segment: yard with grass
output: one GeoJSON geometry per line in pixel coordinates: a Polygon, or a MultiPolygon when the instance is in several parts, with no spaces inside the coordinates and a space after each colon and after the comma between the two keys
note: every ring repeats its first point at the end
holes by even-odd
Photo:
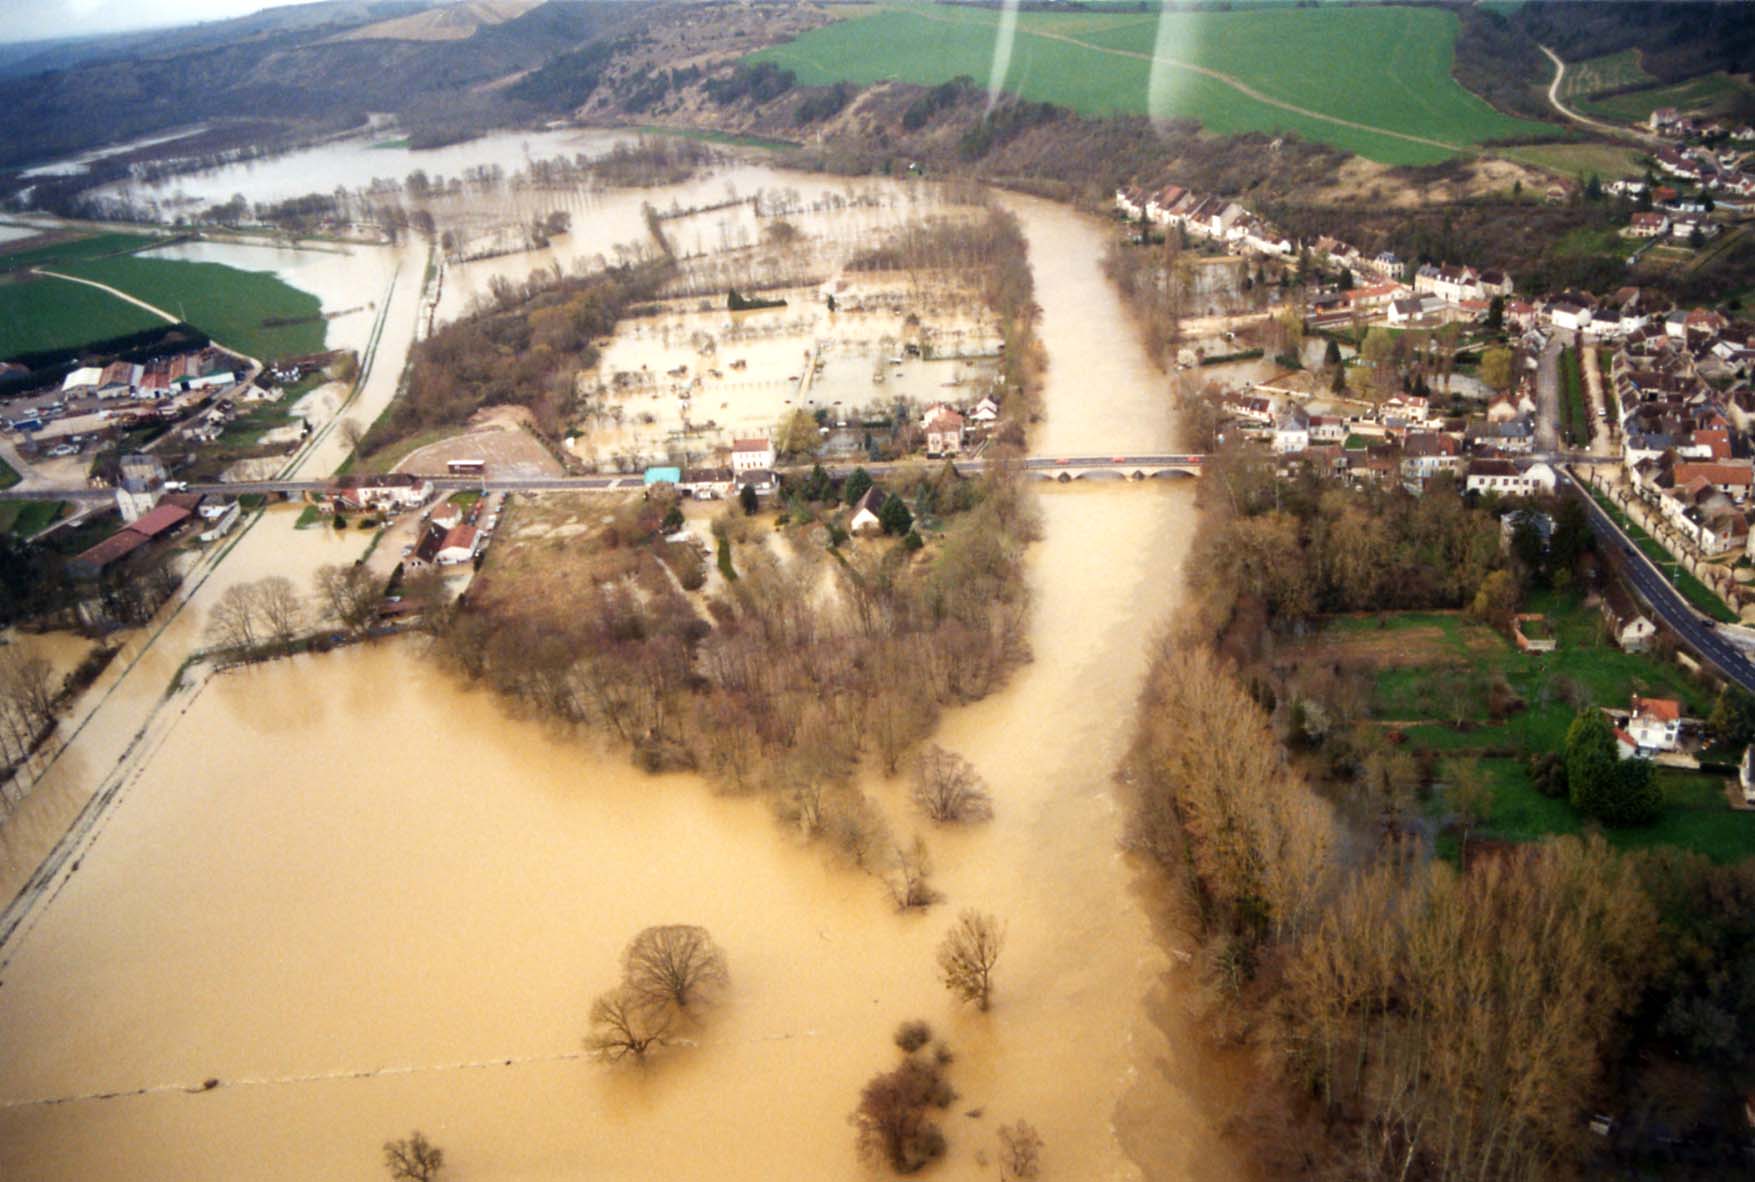
{"type": "MultiPolygon", "coordinates": [[[[1455,82],[1451,75],[1458,18],[1441,9],[1323,6],[1249,11],[1021,13],[1003,86],[1026,100],[1051,102],[1091,116],[1114,113],[1193,118],[1214,134],[1289,132],[1391,164],[1429,164],[1457,155],[1486,140],[1555,135],[1553,126],[1505,116],[1455,82]]],[[[840,21],[752,56],[793,70],[803,85],[896,80],[932,86],[965,75],[984,83],[992,72],[1000,14],[980,9],[888,4],[874,13],[840,21]]]]}
{"type": "Polygon", "coordinates": [[[0,276],[0,360],[27,353],[63,349],[165,326],[165,322],[153,313],[83,284],[45,277],[19,276],[15,278],[0,276]]]}
{"type": "Polygon", "coordinates": [[[56,500],[44,501],[0,501],[0,534],[8,533],[21,538],[27,538],[52,524],[70,507],[67,502],[56,500]]]}
{"type": "Polygon", "coordinates": [[[321,352],[326,330],[318,298],[289,286],[271,273],[241,270],[215,263],[199,263],[138,256],[122,256],[63,265],[56,269],[113,287],[175,315],[208,333],[216,342],[264,361],[277,357],[321,352]]]}
{"type": "MultiPolygon", "coordinates": [[[[1365,669],[1370,679],[1369,715],[1375,724],[1400,734],[1406,747],[1438,756],[1476,756],[1491,785],[1494,804],[1488,822],[1475,830],[1475,837],[1527,842],[1552,834],[1576,833],[1588,826],[1565,800],[1542,797],[1526,774],[1529,755],[1559,750],[1579,703],[1624,707],[1633,694],[1677,698],[1689,717],[1703,717],[1711,710],[1712,696],[1681,669],[1657,655],[1623,653],[1606,640],[1599,613],[1574,592],[1532,593],[1526,610],[1542,613],[1559,640],[1559,650],[1548,654],[1523,654],[1504,636],[1471,617],[1453,613],[1407,613],[1330,619],[1291,659],[1313,656],[1365,669]],[[1507,688],[1522,704],[1508,709],[1507,688]]],[[[1674,844],[1725,862],[1755,854],[1755,813],[1734,812],[1725,800],[1722,775],[1663,768],[1657,775],[1666,801],[1663,817],[1651,827],[1608,831],[1609,841],[1624,848],[1674,844]]],[[[1455,857],[1457,836],[1447,833],[1439,842],[1440,853],[1455,857]]],[[[1434,816],[1442,819],[1446,807],[1441,797],[1429,802],[1434,816]]]]}
{"type": "Polygon", "coordinates": [[[22,479],[21,475],[4,460],[0,458],[0,489],[10,488],[22,479]]]}

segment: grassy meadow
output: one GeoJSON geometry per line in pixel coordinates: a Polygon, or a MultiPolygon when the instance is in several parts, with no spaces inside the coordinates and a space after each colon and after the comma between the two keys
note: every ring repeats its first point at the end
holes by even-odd
{"type": "MultiPolygon", "coordinates": [[[[1026,100],[1052,102],[1091,116],[1125,112],[1197,119],[1214,134],[1290,132],[1391,164],[1428,164],[1465,152],[1483,140],[1556,134],[1554,127],[1504,116],[1457,84],[1450,75],[1458,20],[1439,9],[1327,7],[1246,11],[1021,13],[1003,85],[1026,100]]],[[[841,21],[753,55],[794,71],[802,85],[895,80],[933,86],[964,74],[983,82],[993,75],[999,14],[977,9],[887,5],[868,15],[841,21]]]]}

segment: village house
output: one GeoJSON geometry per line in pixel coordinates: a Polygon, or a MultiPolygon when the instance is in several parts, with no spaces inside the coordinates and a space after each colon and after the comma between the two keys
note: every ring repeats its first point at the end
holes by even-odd
{"type": "Polygon", "coordinates": [[[879,514],[885,499],[885,493],[877,486],[873,485],[855,503],[854,510],[849,522],[849,532],[855,535],[867,535],[882,532],[882,523],[879,514]]]}
{"type": "Polygon", "coordinates": [[[1630,236],[1644,238],[1659,237],[1670,232],[1670,220],[1664,213],[1656,211],[1642,211],[1633,213],[1627,232],[1630,236]]]}
{"type": "Polygon", "coordinates": [[[1624,652],[1635,653],[1646,651],[1657,632],[1655,624],[1638,608],[1629,592],[1617,581],[1611,580],[1602,595],[1601,609],[1607,622],[1611,638],[1624,652]]]}
{"type": "Polygon", "coordinates": [[[683,470],[678,487],[679,491],[700,500],[724,499],[734,494],[737,486],[735,474],[730,468],[714,467],[683,470]]]}
{"type": "Polygon", "coordinates": [[[776,453],[770,440],[763,438],[735,439],[731,453],[731,467],[734,474],[741,477],[748,472],[772,469],[776,460],[776,453]]]}
{"type": "Polygon", "coordinates": [[[1643,698],[1635,694],[1631,701],[1631,707],[1624,729],[1641,751],[1673,751],[1677,749],[1680,737],[1681,705],[1674,699],[1643,698]]]}
{"type": "Polygon", "coordinates": [[[941,407],[923,424],[928,456],[955,456],[961,453],[964,423],[963,416],[949,407],[941,407]]]}
{"type": "Polygon", "coordinates": [[[1516,496],[1551,495],[1556,485],[1556,474],[1547,464],[1539,462],[1520,469],[1514,461],[1494,458],[1481,458],[1469,461],[1465,474],[1465,492],[1482,493],[1493,493],[1503,496],[1516,496]]]}
{"type": "Polygon", "coordinates": [[[1449,435],[1429,431],[1409,432],[1403,442],[1402,455],[1402,468],[1404,480],[1411,486],[1420,485],[1440,473],[1457,473],[1461,466],[1459,441],[1449,435]]]}
{"type": "Polygon", "coordinates": [[[320,495],[319,506],[330,511],[356,511],[395,512],[424,505],[432,496],[433,487],[430,481],[422,477],[406,473],[388,473],[379,475],[345,475],[334,478],[325,494],[320,495]]]}
{"type": "Polygon", "coordinates": [[[1295,454],[1303,451],[1310,445],[1311,437],[1309,417],[1299,408],[1294,406],[1287,409],[1279,415],[1275,422],[1273,437],[1273,449],[1276,454],[1295,454]]]}

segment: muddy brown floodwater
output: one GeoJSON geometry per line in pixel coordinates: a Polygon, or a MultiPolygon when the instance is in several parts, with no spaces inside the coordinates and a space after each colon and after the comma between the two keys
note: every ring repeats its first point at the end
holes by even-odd
{"type": "MultiPolygon", "coordinates": [[[[1023,1117],[1043,1132],[1047,1178],[1231,1179],[1243,1171],[1218,1131],[1238,1083],[1187,1026],[1161,931],[1167,904],[1120,848],[1122,817],[1110,777],[1126,743],[1149,638],[1174,603],[1193,524],[1192,491],[1176,484],[1101,484],[1044,491],[1045,540],[1031,551],[1033,660],[1001,694],[948,716],[936,739],[971,758],[992,786],[998,815],[985,827],[931,835],[944,902],[925,915],[897,915],[876,882],[792,841],[755,800],[718,796],[694,776],[646,777],[614,753],[503,715],[492,697],[463,690],[403,642],[218,676],[184,700],[77,860],[0,954],[0,1174],[9,1179],[371,1179],[383,1177],[378,1145],[417,1126],[445,1148],[453,1179],[859,1179],[874,1175],[856,1160],[847,1116],[864,1079],[896,1058],[888,1036],[900,1020],[927,1017],[957,1052],[943,1179],[990,1178],[996,1125],[1023,1117]],[[618,950],[638,928],[665,921],[703,923],[728,952],[734,987],[720,1011],[644,1071],[607,1068],[579,1055],[590,996],[614,983],[618,950]],[[994,911],[1010,925],[991,1014],[957,1008],[934,978],[933,947],[961,907],[994,911]]],[[[1164,446],[1173,439],[1161,378],[1147,366],[1097,268],[1100,228],[1054,206],[1019,202],[1038,265],[1050,370],[1049,446],[1164,446]]]]}

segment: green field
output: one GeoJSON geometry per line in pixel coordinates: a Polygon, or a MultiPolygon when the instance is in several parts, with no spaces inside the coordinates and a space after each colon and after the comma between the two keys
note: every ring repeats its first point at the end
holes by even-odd
{"type": "MultiPolygon", "coordinates": [[[[1091,116],[1118,113],[1194,118],[1215,134],[1290,132],[1390,164],[1422,164],[1450,158],[1487,139],[1555,135],[1552,126],[1504,116],[1457,84],[1450,75],[1458,19],[1441,9],[1319,7],[1231,12],[1125,13],[1027,13],[1021,15],[1003,85],[1026,100],[1051,102],[1091,116]]],[[[973,9],[889,5],[871,15],[830,25],[753,56],[793,70],[803,85],[896,80],[933,86],[964,74],[983,82],[993,74],[999,14],[973,9]]]]}
{"type": "Polygon", "coordinates": [[[58,270],[109,285],[184,319],[224,345],[264,361],[277,357],[322,351],[326,327],[317,297],[291,287],[270,273],[246,271],[214,263],[198,263],[137,256],[123,256],[60,266],[58,270]],[[265,327],[266,319],[292,320],[296,323],[265,327]]]}
{"type": "Polygon", "coordinates": [[[1568,63],[1559,94],[1562,101],[1590,96],[1607,90],[1650,83],[1656,81],[1641,67],[1638,50],[1630,49],[1619,53],[1568,63]]]}
{"type": "Polygon", "coordinates": [[[1710,114],[1728,109],[1737,98],[1749,96],[1749,88],[1726,73],[1718,72],[1670,86],[1637,91],[1599,99],[1580,100],[1575,106],[1582,112],[1602,118],[1631,123],[1645,123],[1653,110],[1663,107],[1674,107],[1685,113],[1710,114]]]}
{"type": "Polygon", "coordinates": [[[22,476],[3,459],[0,459],[0,489],[10,488],[20,482],[22,476]]]}
{"type": "Polygon", "coordinates": [[[9,282],[0,279],[0,358],[9,358],[27,352],[65,348],[163,326],[165,322],[154,314],[91,287],[54,278],[35,278],[9,282]]]}

